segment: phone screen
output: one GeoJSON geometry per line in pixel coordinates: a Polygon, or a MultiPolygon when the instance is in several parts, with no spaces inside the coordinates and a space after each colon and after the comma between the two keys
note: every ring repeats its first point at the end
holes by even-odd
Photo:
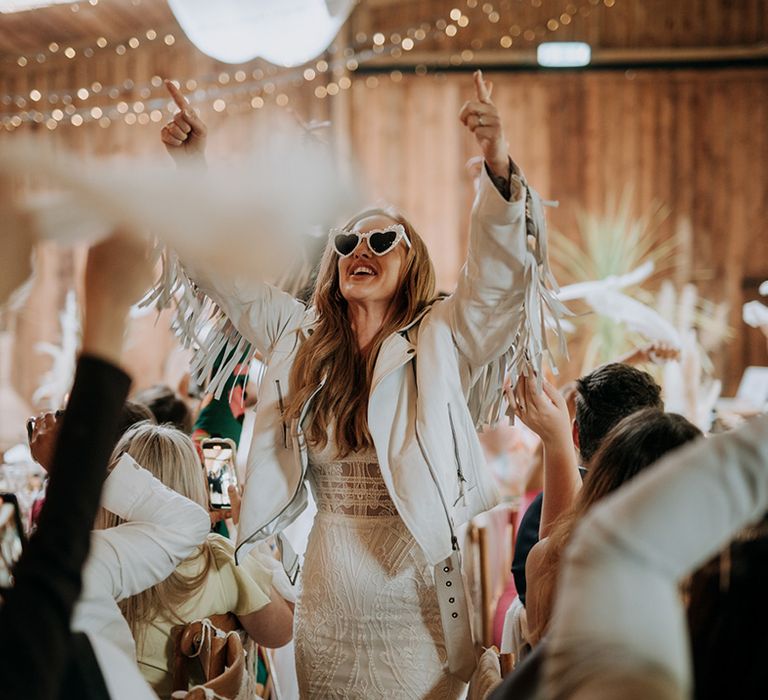
{"type": "Polygon", "coordinates": [[[203,441],[202,446],[209,493],[209,503],[212,508],[232,508],[228,493],[228,486],[237,486],[237,477],[235,467],[235,446],[231,440],[219,439],[211,439],[203,441]]]}
{"type": "Polygon", "coordinates": [[[13,584],[13,567],[21,555],[23,546],[23,534],[18,504],[15,497],[11,494],[0,494],[0,546],[0,588],[10,588],[13,584]]]}

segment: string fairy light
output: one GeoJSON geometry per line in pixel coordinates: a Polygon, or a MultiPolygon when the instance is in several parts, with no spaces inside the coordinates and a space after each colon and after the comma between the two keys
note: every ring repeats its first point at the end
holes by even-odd
{"type": "MultiPolygon", "coordinates": [[[[232,113],[263,108],[268,100],[280,107],[289,107],[290,99],[284,88],[311,83],[322,75],[330,77],[326,84],[315,86],[313,93],[317,99],[332,98],[351,88],[352,80],[344,73],[357,71],[360,66],[386,53],[396,59],[428,39],[452,39],[470,24],[470,18],[456,6],[444,17],[386,35],[379,31],[369,37],[362,31],[354,36],[355,46],[336,51],[335,57],[321,58],[311,64],[279,73],[273,65],[264,68],[225,70],[187,80],[184,85],[191,103],[197,107],[205,106],[217,113],[232,113]]],[[[64,125],[80,126],[91,121],[104,129],[116,122],[143,125],[161,122],[177,109],[162,91],[163,79],[155,74],[148,82],[137,85],[130,79],[109,86],[96,81],[70,90],[52,91],[44,95],[37,87],[22,95],[4,95],[0,101],[5,106],[14,105],[22,111],[0,113],[0,126],[11,132],[26,123],[36,123],[52,130],[64,125]],[[113,100],[108,104],[85,104],[103,98],[113,100]],[[42,102],[46,102],[51,106],[42,110],[42,102]]],[[[514,24],[498,41],[502,48],[510,48],[517,39],[532,41],[538,35],[555,32],[569,24],[576,15],[585,16],[596,6],[613,7],[616,0],[585,0],[578,6],[573,0],[565,5],[557,20],[554,16],[542,25],[526,29],[514,24]]],[[[476,0],[464,0],[470,10],[478,8],[491,24],[499,24],[502,14],[489,2],[481,4],[476,0]]],[[[379,86],[382,79],[398,82],[402,80],[403,73],[395,68],[388,75],[368,76],[361,83],[370,89],[379,86]]],[[[473,61],[475,51],[467,48],[448,57],[447,64],[456,66],[473,61]]],[[[160,39],[169,46],[175,43],[175,35],[148,28],[143,35],[150,42],[160,39]]],[[[143,44],[134,36],[114,45],[119,56],[143,44]]],[[[93,44],[65,48],[62,52],[87,57],[93,54],[93,44]]],[[[94,45],[99,49],[112,48],[107,38],[98,37],[94,45]]],[[[58,54],[63,48],[53,41],[47,48],[50,54],[58,54]]],[[[413,70],[418,76],[427,75],[426,65],[417,65],[413,70]]],[[[533,7],[540,6],[541,0],[530,0],[533,7]]]]}
{"type": "Polygon", "coordinates": [[[78,56],[82,56],[89,59],[113,51],[118,55],[123,56],[129,52],[140,48],[144,43],[153,42],[159,39],[167,46],[172,46],[176,40],[176,36],[173,31],[158,32],[155,28],[149,28],[141,36],[133,35],[124,40],[110,42],[105,36],[100,36],[93,42],[74,44],[63,47],[57,42],[52,42],[44,49],[33,54],[21,54],[14,57],[7,57],[3,58],[3,63],[14,63],[19,67],[33,66],[45,63],[59,54],[71,60],[78,56]]]}

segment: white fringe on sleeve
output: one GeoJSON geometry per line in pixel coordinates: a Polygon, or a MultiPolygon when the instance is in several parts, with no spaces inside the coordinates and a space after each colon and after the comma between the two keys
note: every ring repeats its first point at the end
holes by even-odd
{"type": "MultiPolygon", "coordinates": [[[[478,429],[494,425],[501,420],[504,401],[504,389],[506,379],[513,388],[521,376],[535,377],[537,390],[541,389],[544,362],[545,358],[556,375],[557,369],[547,335],[547,328],[551,329],[557,337],[559,354],[567,359],[567,348],[565,334],[561,324],[562,318],[573,314],[557,297],[559,287],[550,268],[548,257],[548,239],[543,206],[557,206],[557,202],[543,201],[536,191],[526,185],[526,228],[529,241],[525,270],[525,297],[523,313],[519,322],[515,343],[498,359],[487,366],[470,391],[468,401],[470,412],[478,429]]],[[[506,414],[514,421],[514,407],[510,404],[506,414]]]]}

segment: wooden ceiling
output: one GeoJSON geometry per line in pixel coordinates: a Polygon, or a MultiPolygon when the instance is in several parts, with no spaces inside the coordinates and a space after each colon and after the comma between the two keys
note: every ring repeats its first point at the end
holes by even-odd
{"type": "MultiPolygon", "coordinates": [[[[691,47],[749,45],[768,42],[768,0],[441,0],[418,2],[411,0],[369,0],[363,3],[365,11],[358,11],[351,21],[372,31],[386,31],[375,27],[412,26],[439,16],[451,22],[449,14],[455,6],[470,20],[467,27],[459,30],[456,39],[476,49],[481,43],[485,49],[500,46],[500,40],[506,35],[513,39],[512,48],[530,46],[546,40],[569,41],[588,41],[593,47],[606,48],[691,47]],[[529,40],[522,36],[530,29],[535,36],[529,40]]],[[[435,48],[446,41],[446,36],[436,40],[435,48]]]]}
{"type": "Polygon", "coordinates": [[[39,51],[43,51],[53,42],[63,45],[91,44],[99,37],[104,37],[111,43],[125,41],[135,35],[139,36],[151,28],[160,31],[166,28],[178,28],[178,24],[165,0],[99,0],[85,1],[76,3],[57,5],[34,10],[0,15],[0,54],[33,55],[39,51]]]}
{"type": "MultiPolygon", "coordinates": [[[[764,47],[768,46],[768,0],[361,0],[344,31],[350,43],[369,44],[374,32],[404,32],[443,21],[417,48],[422,51],[487,50],[493,49],[529,50],[542,40],[585,40],[597,48],[764,47]],[[451,20],[450,12],[455,8],[466,20],[465,28],[451,20]],[[454,38],[441,32],[449,24],[456,25],[458,33],[454,38]]],[[[83,0],[77,3],[9,14],[0,14],[0,56],[34,55],[45,51],[52,41],[60,45],[92,44],[97,37],[105,37],[110,43],[123,42],[134,36],[140,38],[151,28],[159,32],[180,30],[165,0],[83,0]]]]}

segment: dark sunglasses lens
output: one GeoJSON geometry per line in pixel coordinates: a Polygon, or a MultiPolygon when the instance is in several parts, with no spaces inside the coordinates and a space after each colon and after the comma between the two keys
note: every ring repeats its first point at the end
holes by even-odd
{"type": "Polygon", "coordinates": [[[28,438],[30,441],[31,439],[35,428],[36,420],[34,417],[30,417],[26,423],[26,427],[28,438]]]}
{"type": "Polygon", "coordinates": [[[395,242],[397,237],[397,232],[393,231],[374,232],[370,237],[369,242],[370,246],[373,251],[378,254],[382,254],[391,249],[395,242]]]}
{"type": "Polygon", "coordinates": [[[354,251],[358,244],[359,239],[357,234],[338,234],[334,239],[334,247],[339,254],[345,256],[350,254],[354,251]]]}

